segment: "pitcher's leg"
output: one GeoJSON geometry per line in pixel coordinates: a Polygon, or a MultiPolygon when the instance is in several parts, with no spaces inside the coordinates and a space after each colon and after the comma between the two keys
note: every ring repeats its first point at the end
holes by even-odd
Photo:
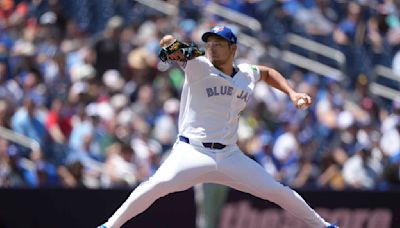
{"type": "Polygon", "coordinates": [[[241,153],[235,153],[231,156],[218,163],[218,170],[228,177],[226,181],[222,181],[221,184],[225,184],[239,190],[270,201],[275,203],[295,216],[310,225],[311,228],[324,228],[329,224],[315,212],[304,200],[298,193],[288,187],[283,185],[278,182],[270,175],[257,163],[240,152],[241,153]]]}
{"type": "Polygon", "coordinates": [[[116,212],[109,219],[105,224],[108,228],[113,228],[122,226],[126,222],[133,217],[147,209],[155,200],[170,193],[184,190],[196,184],[197,178],[215,169],[215,161],[206,155],[195,151],[192,146],[182,143],[178,143],[174,148],[170,155],[151,178],[147,181],[141,184],[132,192],[128,198],[116,212]]]}

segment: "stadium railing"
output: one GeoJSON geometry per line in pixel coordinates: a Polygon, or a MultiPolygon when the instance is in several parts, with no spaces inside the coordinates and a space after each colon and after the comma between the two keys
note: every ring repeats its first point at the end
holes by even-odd
{"type": "Polygon", "coordinates": [[[346,61],[345,56],[342,52],[338,50],[323,44],[296,34],[292,33],[287,35],[287,44],[285,49],[282,53],[281,59],[284,61],[301,68],[318,74],[322,76],[330,78],[337,81],[343,81],[344,77],[344,72],[346,61]],[[318,55],[331,61],[335,62],[334,67],[319,60],[318,55]]]}
{"type": "Polygon", "coordinates": [[[33,139],[23,135],[11,130],[4,127],[0,126],[0,138],[3,138],[7,140],[22,146],[29,148],[33,151],[37,151],[41,149],[40,144],[36,141],[33,139]]]}
{"type": "Polygon", "coordinates": [[[258,20],[254,18],[236,11],[220,5],[212,2],[211,2],[205,7],[205,11],[223,17],[228,20],[247,28],[251,29],[254,33],[260,32],[262,28],[261,24],[258,20]]]}
{"type": "Polygon", "coordinates": [[[400,75],[396,75],[392,70],[391,68],[382,65],[378,65],[374,67],[373,72],[372,81],[369,86],[369,89],[372,94],[392,100],[400,98],[400,75]]]}
{"type": "Polygon", "coordinates": [[[170,16],[174,16],[178,14],[178,8],[174,5],[170,3],[164,2],[166,1],[156,0],[134,0],[137,2],[147,6],[156,10],[160,12],[170,16]]]}

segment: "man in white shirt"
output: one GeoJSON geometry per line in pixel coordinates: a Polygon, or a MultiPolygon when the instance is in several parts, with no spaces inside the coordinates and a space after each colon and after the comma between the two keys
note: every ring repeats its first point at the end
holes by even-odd
{"type": "MultiPolygon", "coordinates": [[[[236,143],[239,116],[249,100],[256,83],[261,80],[287,94],[295,105],[303,108],[311,105],[311,99],[307,94],[295,92],[281,74],[270,67],[247,64],[234,65],[234,58],[237,47],[237,38],[229,28],[224,26],[215,26],[211,31],[203,34],[202,39],[206,44],[206,55],[194,58],[184,54],[188,50],[182,50],[167,54],[169,60],[177,60],[186,74],[181,99],[179,121],[179,135],[170,155],[151,178],[135,189],[124,203],[102,227],[120,227],[131,218],[144,211],[157,199],[170,193],[185,190],[199,183],[213,183],[222,184],[249,193],[266,200],[272,201],[302,220],[313,228],[338,227],[328,223],[323,219],[294,191],[278,182],[272,177],[257,163],[242,153],[236,143]]],[[[161,47],[171,50],[171,46],[176,46],[180,44],[173,36],[167,35],[160,42],[161,47]]]]}
{"type": "Polygon", "coordinates": [[[381,162],[372,155],[372,148],[367,145],[361,145],[361,144],[357,146],[356,153],[345,162],[343,167],[342,174],[345,181],[348,186],[352,188],[361,189],[371,189],[375,188],[377,183],[381,176],[383,171],[383,167],[381,162]]]}

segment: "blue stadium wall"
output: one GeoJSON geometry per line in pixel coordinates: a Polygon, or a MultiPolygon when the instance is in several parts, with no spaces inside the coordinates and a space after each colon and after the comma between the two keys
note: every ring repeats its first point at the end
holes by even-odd
{"type": "MultiPolygon", "coordinates": [[[[130,190],[45,189],[0,189],[0,228],[55,228],[72,227],[76,228],[95,227],[112,214],[129,195],[130,190]]],[[[400,192],[369,192],[349,191],[341,192],[319,191],[303,191],[299,193],[323,216],[330,221],[336,221],[344,228],[400,228],[400,192]]],[[[286,212],[280,209],[273,204],[234,190],[230,190],[219,218],[218,228],[306,228],[306,225],[286,212]]],[[[194,228],[196,210],[194,200],[194,193],[192,189],[186,191],[172,194],[158,200],[146,211],[130,221],[123,227],[144,228],[194,228]]]]}
{"type": "MultiPolygon", "coordinates": [[[[18,189],[16,190],[0,189],[0,228],[95,228],[103,222],[116,210],[129,195],[130,190],[105,190],[67,189],[18,189]]],[[[156,228],[181,227],[195,227],[195,217],[194,194],[192,190],[171,194],[158,200],[144,213],[128,222],[124,227],[156,228]]]]}

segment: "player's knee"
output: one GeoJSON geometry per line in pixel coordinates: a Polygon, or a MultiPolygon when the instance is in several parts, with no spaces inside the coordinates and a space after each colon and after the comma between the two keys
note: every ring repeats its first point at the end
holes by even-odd
{"type": "Polygon", "coordinates": [[[155,192],[161,197],[166,195],[170,193],[181,191],[188,189],[190,185],[184,181],[182,181],[180,177],[174,176],[172,176],[166,177],[165,176],[161,178],[158,177],[154,178],[155,177],[150,178],[145,184],[148,185],[149,190],[155,192]]]}
{"type": "Polygon", "coordinates": [[[153,180],[149,181],[149,185],[151,186],[152,191],[153,191],[157,192],[160,197],[176,191],[175,188],[176,188],[170,180],[169,180],[163,179],[165,180],[153,180]]]}

